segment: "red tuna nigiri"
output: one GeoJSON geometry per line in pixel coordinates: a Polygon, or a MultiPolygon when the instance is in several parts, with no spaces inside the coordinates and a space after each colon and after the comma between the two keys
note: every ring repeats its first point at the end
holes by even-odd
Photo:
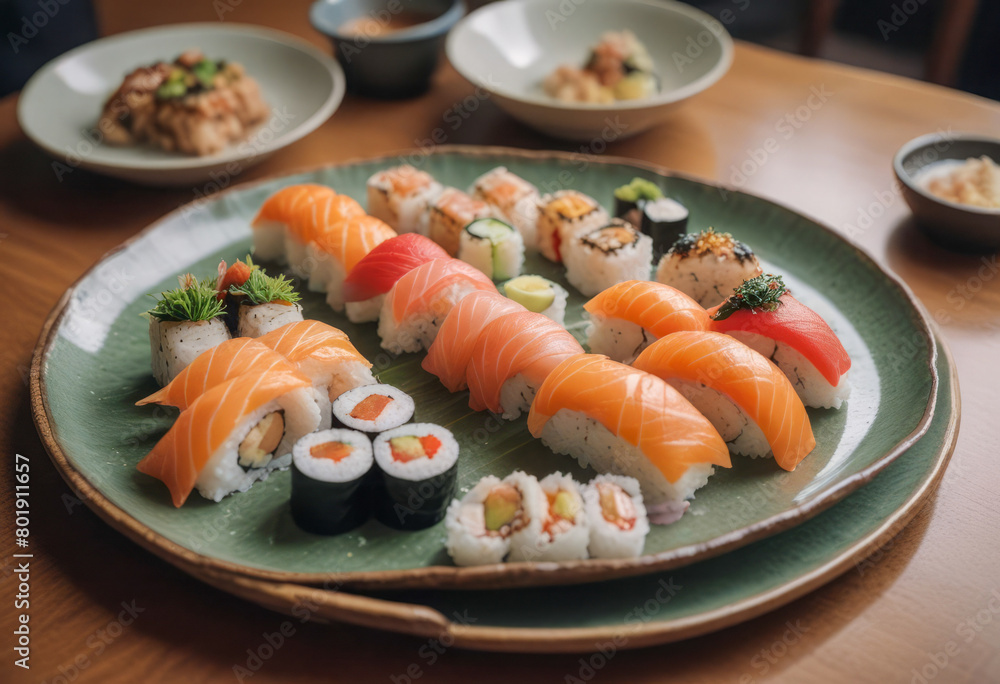
{"type": "Polygon", "coordinates": [[[449,256],[445,250],[428,238],[416,233],[406,233],[389,239],[376,246],[351,269],[343,284],[343,297],[345,302],[359,302],[387,293],[400,277],[414,268],[434,259],[445,259],[449,256]]]}
{"type": "MultiPolygon", "coordinates": [[[[826,322],[814,311],[797,300],[789,293],[785,292],[778,299],[776,307],[770,310],[761,308],[748,309],[744,308],[737,309],[724,318],[711,321],[711,329],[722,333],[743,332],[758,334],[793,348],[809,360],[831,385],[837,385],[841,377],[851,368],[851,359],[837,336],[826,322]]],[[[726,303],[709,309],[710,316],[717,316],[726,303]]]]}

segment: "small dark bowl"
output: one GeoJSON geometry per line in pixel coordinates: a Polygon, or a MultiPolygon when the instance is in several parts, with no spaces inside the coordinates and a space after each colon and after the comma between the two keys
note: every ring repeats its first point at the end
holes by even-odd
{"type": "Polygon", "coordinates": [[[346,73],[348,91],[362,95],[390,99],[412,97],[427,91],[430,79],[438,64],[444,38],[448,32],[466,12],[462,0],[320,0],[311,5],[310,16],[312,26],[331,40],[334,53],[346,73]],[[353,20],[366,17],[385,25],[392,17],[404,13],[417,13],[431,17],[428,21],[386,34],[358,36],[342,33],[344,25],[353,20]]]}
{"type": "Polygon", "coordinates": [[[971,157],[987,156],[1000,163],[1000,140],[972,134],[935,133],[919,137],[903,145],[895,156],[893,165],[904,199],[912,211],[916,224],[934,241],[949,247],[965,250],[1000,250],[1000,209],[989,209],[956,203],[935,196],[914,181],[914,177],[926,166],[942,160],[965,160],[971,157]]]}

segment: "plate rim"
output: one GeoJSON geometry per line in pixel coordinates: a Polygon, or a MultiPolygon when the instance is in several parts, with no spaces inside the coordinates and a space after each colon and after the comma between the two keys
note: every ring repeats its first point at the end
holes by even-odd
{"type": "MultiPolygon", "coordinates": [[[[910,303],[917,320],[923,324],[918,331],[929,347],[930,396],[922,416],[916,427],[876,462],[801,505],[710,540],[632,559],[592,559],[559,563],[526,563],[463,567],[438,565],[400,570],[355,571],[340,573],[308,573],[258,568],[200,554],[156,532],[107,499],[69,460],[57,440],[42,369],[57,336],[58,326],[77,287],[110,257],[124,250],[176,215],[189,210],[198,200],[176,208],[103,255],[68,288],[47,317],[33,353],[30,374],[31,409],[38,434],[56,469],[80,499],[118,530],[151,551],[178,558],[195,567],[274,582],[322,585],[334,579],[342,586],[362,590],[412,589],[417,588],[458,589],[501,588],[585,583],[664,571],[716,556],[797,525],[823,511],[872,479],[927,433],[936,408],[939,379],[937,371],[938,343],[925,309],[907,285],[871,257],[854,242],[813,217],[766,198],[640,160],[605,155],[588,161],[611,165],[624,165],[671,177],[675,177],[745,195],[809,219],[822,230],[845,243],[863,263],[881,274],[910,303]]],[[[540,160],[576,161],[580,154],[547,150],[526,150],[496,146],[443,145],[432,149],[430,154],[488,157],[506,156],[540,160]]],[[[358,164],[400,159],[400,155],[416,155],[416,148],[370,157],[360,157],[289,172],[233,186],[213,195],[213,202],[230,192],[247,190],[281,178],[358,164]]]]}
{"type": "MultiPolygon", "coordinates": [[[[47,154],[57,159],[65,157],[67,151],[58,149],[34,129],[25,112],[26,102],[30,103],[34,89],[62,63],[75,58],[101,44],[112,44],[118,41],[148,34],[167,33],[174,30],[197,29],[213,33],[224,33],[269,40],[294,49],[312,58],[327,71],[332,81],[329,95],[316,112],[290,129],[280,145],[266,144],[252,156],[261,160],[299,140],[315,130],[333,115],[342,102],[346,92],[346,77],[338,62],[304,39],[294,34],[264,26],[242,23],[182,22],[149,27],[103,36],[76,47],[48,61],[33,74],[22,88],[18,99],[16,115],[19,127],[28,139],[47,154]]],[[[94,171],[133,172],[143,174],[158,172],[194,172],[245,160],[248,155],[240,152],[238,146],[231,145],[218,154],[194,157],[185,155],[167,159],[146,159],[142,157],[120,160],[96,160],[88,156],[81,156],[78,167],[94,171]]]]}
{"type": "Polygon", "coordinates": [[[935,336],[947,361],[952,410],[934,463],[919,485],[880,525],[816,568],[770,590],[749,596],[725,607],[673,620],[630,624],[625,644],[618,644],[622,626],[544,628],[465,625],[451,621],[438,610],[424,605],[286,583],[280,583],[175,565],[213,587],[270,609],[288,614],[298,606],[316,605],[316,617],[442,641],[448,635],[456,647],[496,652],[525,653],[593,653],[596,644],[610,640],[619,651],[670,643],[703,635],[747,621],[781,607],[827,584],[876,551],[901,532],[924,507],[938,488],[956,447],[961,421],[960,381],[954,359],[935,324],[935,336]]]}

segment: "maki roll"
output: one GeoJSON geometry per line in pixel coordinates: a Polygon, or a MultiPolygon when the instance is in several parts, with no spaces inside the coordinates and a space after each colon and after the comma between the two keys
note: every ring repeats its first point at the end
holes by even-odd
{"type": "Polygon", "coordinates": [[[485,275],[495,280],[507,280],[520,274],[524,261],[525,247],[521,233],[503,221],[493,218],[476,219],[466,226],[461,233],[458,251],[458,258],[482,271],[485,275]]]}
{"type": "Polygon", "coordinates": [[[492,212],[489,206],[483,201],[473,198],[457,188],[448,187],[439,195],[427,204],[426,210],[421,220],[424,228],[420,232],[430,238],[439,245],[452,257],[458,254],[461,233],[464,227],[477,219],[490,217],[492,212]]]}
{"type": "Polygon", "coordinates": [[[617,188],[613,191],[614,203],[614,213],[615,217],[623,219],[638,227],[640,223],[641,206],[645,201],[657,200],[663,197],[662,190],[654,183],[643,178],[635,177],[627,184],[617,188]]]}
{"type": "Polygon", "coordinates": [[[374,456],[379,472],[373,496],[376,517],[389,527],[404,530],[420,530],[435,524],[445,517],[447,507],[456,490],[457,466],[459,446],[452,433],[442,426],[425,423],[411,423],[381,433],[374,441],[374,456]]]}
{"type": "Polygon", "coordinates": [[[366,479],[374,461],[371,441],[367,436],[353,430],[333,429],[308,434],[295,444],[293,451],[290,508],[295,523],[305,531],[322,535],[333,535],[353,529],[365,521],[370,516],[366,479]]]}
{"type": "Polygon", "coordinates": [[[307,378],[298,372],[269,371],[243,374],[213,387],[195,399],[136,468],[141,472],[161,480],[169,488],[174,506],[181,507],[195,487],[203,497],[217,502],[231,493],[246,491],[258,480],[266,479],[270,472],[290,465],[292,447],[301,437],[317,429],[322,419],[307,378]]]}
{"type": "Polygon", "coordinates": [[[584,295],[591,296],[621,282],[631,280],[645,280],[649,279],[652,257],[652,238],[642,234],[622,219],[612,219],[608,225],[572,239],[564,245],[562,252],[568,281],[584,295]]]}
{"type": "Polygon", "coordinates": [[[688,222],[689,212],[683,205],[671,198],[664,198],[643,202],[641,207],[640,228],[641,232],[652,237],[653,253],[653,258],[659,260],[679,238],[685,234],[688,222]]]}
{"type": "Polygon", "coordinates": [[[155,379],[162,386],[167,385],[188,365],[203,352],[230,338],[230,333],[225,321],[225,304],[217,296],[215,278],[200,281],[191,274],[185,274],[178,277],[179,287],[161,294],[155,306],[145,314],[149,320],[149,332],[152,371],[155,379]]]}
{"type": "Polygon", "coordinates": [[[714,306],[720,303],[745,281],[763,273],[757,258],[749,246],[735,239],[728,233],[717,233],[711,228],[705,231],[685,235],[675,242],[659,262],[656,272],[656,281],[672,286],[690,296],[704,307],[714,306]]]}
{"type": "Polygon", "coordinates": [[[535,477],[516,471],[502,480],[494,476],[486,476],[462,499],[452,501],[448,508],[446,520],[447,537],[446,549],[456,565],[466,566],[500,563],[509,553],[512,560],[530,560],[538,555],[533,540],[539,538],[547,508],[546,498],[535,477]]]}
{"type": "Polygon", "coordinates": [[[376,434],[405,424],[412,418],[415,408],[414,400],[403,391],[390,385],[382,384],[373,384],[354,388],[343,393],[332,404],[333,419],[346,428],[370,434],[376,434]]]}
{"type": "Polygon", "coordinates": [[[608,223],[609,217],[607,213],[593,198],[574,190],[563,190],[541,197],[538,201],[539,216],[537,226],[537,245],[542,255],[551,261],[558,263],[562,261],[561,246],[575,236],[598,228],[608,223]]]}
{"type": "Polygon", "coordinates": [[[541,314],[559,325],[564,326],[566,305],[568,297],[568,291],[557,283],[537,275],[523,275],[507,281],[503,286],[503,292],[505,296],[515,301],[529,311],[541,314]]]}
{"type": "Polygon", "coordinates": [[[138,401],[136,405],[156,404],[173,406],[183,411],[199,396],[213,387],[244,373],[261,372],[275,370],[296,371],[295,367],[283,356],[253,338],[234,338],[222,342],[201,354],[178,374],[174,380],[156,392],[138,401]]]}
{"type": "Polygon", "coordinates": [[[367,180],[368,213],[386,222],[399,233],[420,232],[420,218],[427,204],[440,195],[443,189],[440,183],[436,182],[430,174],[419,170],[410,165],[403,165],[375,173],[367,180]]]}
{"type": "Polygon", "coordinates": [[[242,285],[232,285],[229,289],[229,295],[239,302],[236,329],[237,336],[257,338],[290,323],[303,321],[303,308],[297,303],[301,297],[294,289],[292,283],[281,274],[275,277],[269,276],[260,268],[252,268],[242,285]]]}
{"type": "Polygon", "coordinates": [[[580,486],[571,476],[556,472],[549,475],[540,481],[539,485],[545,496],[545,506],[540,529],[527,531],[538,533],[530,541],[530,553],[526,550],[524,554],[528,560],[547,561],[561,561],[583,559],[588,557],[589,527],[580,486]]]}
{"type": "Polygon", "coordinates": [[[503,167],[497,167],[476,179],[473,183],[470,193],[474,198],[484,201],[492,208],[496,217],[505,221],[519,231],[527,248],[534,248],[536,244],[536,227],[538,215],[538,191],[533,185],[503,167]]]}
{"type": "Polygon", "coordinates": [[[605,474],[597,476],[586,488],[583,495],[587,522],[589,526],[589,553],[595,558],[629,558],[641,555],[646,537],[650,528],[638,480],[631,477],[605,474]]]}

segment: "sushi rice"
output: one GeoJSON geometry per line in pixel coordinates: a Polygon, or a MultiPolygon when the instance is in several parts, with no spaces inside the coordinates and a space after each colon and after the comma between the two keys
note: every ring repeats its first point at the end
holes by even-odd
{"type": "Polygon", "coordinates": [[[296,303],[289,303],[282,301],[275,301],[256,305],[241,303],[239,307],[237,329],[237,336],[255,338],[259,337],[290,323],[304,320],[302,306],[296,303]]]}
{"type": "Polygon", "coordinates": [[[598,475],[584,490],[583,495],[586,519],[589,526],[589,554],[595,558],[629,558],[641,555],[650,526],[639,483],[635,478],[608,474],[598,475]],[[617,487],[628,497],[635,516],[632,527],[625,529],[608,520],[603,513],[600,492],[601,485],[617,487]]]}
{"type": "Polygon", "coordinates": [[[612,219],[608,225],[585,234],[576,236],[563,245],[562,252],[568,281],[585,296],[592,296],[618,283],[630,280],[649,280],[653,245],[652,238],[639,232],[622,219],[612,219]]]}

